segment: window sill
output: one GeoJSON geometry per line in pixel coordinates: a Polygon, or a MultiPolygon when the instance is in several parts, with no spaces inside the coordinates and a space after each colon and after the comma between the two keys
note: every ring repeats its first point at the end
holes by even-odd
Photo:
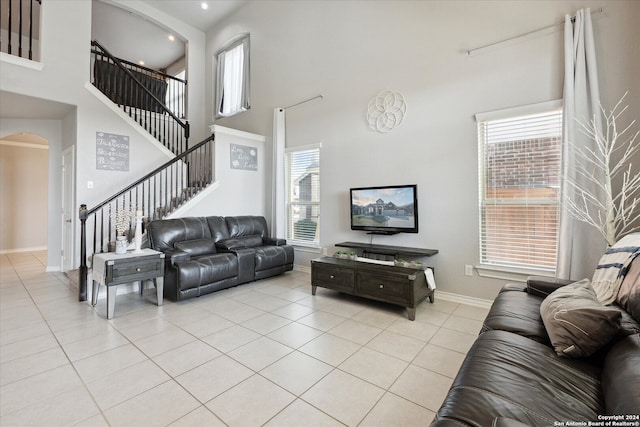
{"type": "Polygon", "coordinates": [[[293,249],[303,252],[316,253],[320,253],[323,249],[318,245],[313,244],[309,244],[293,241],[288,241],[288,245],[289,244],[295,248],[293,249]]]}
{"type": "Polygon", "coordinates": [[[479,276],[483,277],[506,280],[520,282],[525,282],[529,276],[541,276],[554,277],[554,273],[548,270],[516,268],[486,265],[476,265],[475,268],[479,276]]]}

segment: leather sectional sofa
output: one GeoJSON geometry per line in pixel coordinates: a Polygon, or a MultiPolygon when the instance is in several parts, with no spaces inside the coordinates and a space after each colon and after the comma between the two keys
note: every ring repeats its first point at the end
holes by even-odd
{"type": "Polygon", "coordinates": [[[286,244],[286,240],[270,238],[265,218],[260,216],[209,216],[157,220],[150,222],[147,228],[150,248],[165,253],[164,296],[171,300],[177,301],[202,295],[256,280],[280,274],[293,269],[294,255],[293,247],[286,244]]]}
{"type": "MultiPolygon", "coordinates": [[[[617,323],[614,335],[601,348],[589,356],[569,357],[558,355],[557,341],[553,343],[545,326],[564,315],[573,314],[578,311],[554,312],[551,317],[541,317],[541,307],[546,298],[570,290],[567,295],[573,296],[571,287],[579,288],[579,283],[547,278],[531,277],[526,284],[508,284],[500,291],[484,321],[481,333],[469,351],[443,403],[431,425],[433,427],[458,426],[535,426],[640,425],[640,317],[640,260],[635,259],[624,280],[614,305],[596,307],[620,312],[613,317],[617,323]]],[[[595,337],[596,330],[587,330],[585,336],[595,337]]],[[[597,325],[608,323],[600,320],[597,325]]]]}

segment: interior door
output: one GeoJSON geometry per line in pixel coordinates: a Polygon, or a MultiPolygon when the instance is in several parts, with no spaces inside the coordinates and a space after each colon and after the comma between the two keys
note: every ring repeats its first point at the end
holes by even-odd
{"type": "Polygon", "coordinates": [[[75,151],[73,146],[64,150],[62,154],[62,252],[62,270],[67,271],[73,269],[74,248],[75,200],[75,151]]]}

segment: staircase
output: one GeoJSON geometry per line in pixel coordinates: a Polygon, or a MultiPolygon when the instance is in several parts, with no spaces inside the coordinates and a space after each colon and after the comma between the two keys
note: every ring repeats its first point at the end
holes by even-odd
{"type": "MultiPolygon", "coordinates": [[[[174,102],[170,109],[164,102],[166,91],[177,91],[174,81],[168,81],[171,76],[138,66],[114,57],[95,40],[92,44],[93,62],[92,66],[93,84],[121,108],[136,122],[173,153],[175,157],[92,208],[88,208],[85,204],[80,205],[79,216],[81,225],[80,236],[79,301],[87,300],[87,262],[93,254],[111,251],[116,238],[115,218],[122,212],[128,212],[133,219],[136,212],[141,213],[143,218],[143,228],[149,221],[165,218],[203,190],[213,182],[213,156],[215,135],[210,136],[192,147],[188,148],[189,124],[177,115],[183,115],[184,106],[174,102]]],[[[134,220],[125,233],[130,241],[133,236],[134,220]]],[[[176,79],[180,83],[187,84],[184,80],[176,79]]]]}

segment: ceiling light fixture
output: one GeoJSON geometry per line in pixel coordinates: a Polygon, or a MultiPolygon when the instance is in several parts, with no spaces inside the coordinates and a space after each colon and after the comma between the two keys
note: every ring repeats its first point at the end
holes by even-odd
{"type": "Polygon", "coordinates": [[[143,65],[145,64],[144,61],[140,60],[139,63],[139,65],[145,66],[143,65]]]}
{"type": "Polygon", "coordinates": [[[204,10],[207,10],[208,8],[208,4],[206,2],[202,2],[201,4],[201,8],[204,10]]]}
{"type": "Polygon", "coordinates": [[[168,36],[168,40],[173,41],[175,40],[175,36],[173,34],[169,34],[168,36]]]}

